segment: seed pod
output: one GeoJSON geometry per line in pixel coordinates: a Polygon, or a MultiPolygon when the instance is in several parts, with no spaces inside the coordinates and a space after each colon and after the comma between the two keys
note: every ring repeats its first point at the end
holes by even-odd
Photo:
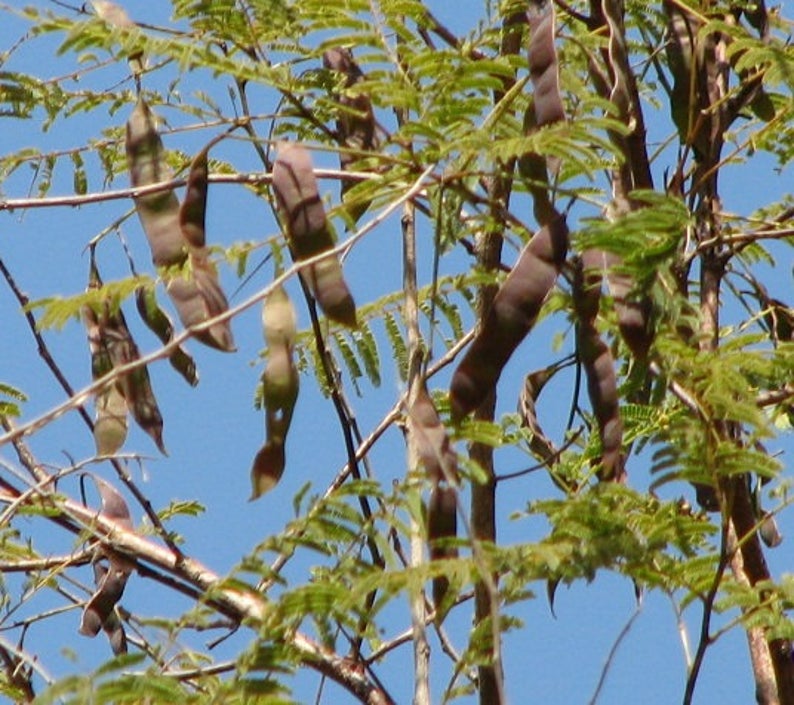
{"type": "MultiPolygon", "coordinates": [[[[431,561],[436,560],[454,558],[458,557],[458,549],[450,544],[450,540],[457,536],[457,490],[453,487],[436,484],[432,489],[428,509],[428,538],[430,557],[431,561]]],[[[445,601],[449,588],[449,581],[447,577],[442,575],[433,579],[433,600],[437,614],[436,621],[441,622],[446,611],[445,601]]]]}
{"type": "MultiPolygon", "coordinates": [[[[136,210],[151,249],[153,262],[158,266],[170,266],[183,263],[187,255],[187,249],[179,224],[179,201],[172,190],[158,192],[135,197],[136,210]]],[[[126,140],[126,151],[132,186],[137,188],[161,182],[171,177],[164,160],[162,141],[157,130],[153,114],[143,98],[139,99],[127,123],[126,140]]]]}
{"type": "MultiPolygon", "coordinates": [[[[309,153],[303,146],[293,143],[280,143],[272,174],[272,183],[280,215],[294,259],[298,261],[308,259],[333,248],[333,242],[320,196],[309,153]]],[[[357,327],[355,304],[344,280],[340,263],[336,255],[332,253],[327,257],[300,272],[322,310],[329,318],[349,327],[357,327]]]]}
{"type": "Polygon", "coordinates": [[[568,244],[568,230],[564,216],[560,215],[536,232],[521,253],[517,262],[501,286],[472,344],[458,366],[453,376],[450,389],[452,421],[458,421],[479,406],[496,384],[506,363],[518,345],[533,327],[543,303],[551,290],[564,263],[568,244]]]}
{"type": "Polygon", "coordinates": [[[97,455],[112,455],[118,452],[125,442],[128,430],[127,421],[128,406],[123,394],[119,390],[116,385],[111,385],[97,394],[95,400],[96,415],[93,432],[97,455]]]}
{"type": "Polygon", "coordinates": [[[596,320],[598,313],[604,256],[601,251],[589,250],[584,252],[576,269],[573,289],[574,307],[578,318],[577,343],[580,360],[586,373],[589,397],[598,426],[602,449],[601,466],[598,477],[602,480],[624,481],[625,477],[622,450],[623,427],[620,412],[614,362],[609,348],[601,338],[596,327],[596,320]]]}
{"type": "MultiPolygon", "coordinates": [[[[364,94],[350,95],[346,93],[333,96],[341,107],[336,124],[337,137],[341,146],[357,152],[372,151],[377,145],[375,134],[375,120],[370,98],[364,94]]],[[[323,63],[325,68],[341,73],[345,76],[345,88],[350,89],[363,79],[364,74],[354,60],[350,50],[342,47],[334,47],[323,53],[323,63]]],[[[349,170],[358,159],[358,155],[350,151],[341,151],[340,156],[340,166],[342,170],[349,170]]],[[[371,204],[367,202],[348,206],[348,212],[355,223],[371,204]]],[[[356,183],[350,179],[342,179],[341,184],[341,195],[344,202],[347,191],[356,183]]]]}
{"type": "MultiPolygon", "coordinates": [[[[185,328],[201,324],[228,310],[228,303],[219,283],[217,275],[209,260],[191,253],[189,271],[184,271],[171,277],[166,284],[166,290],[172,300],[182,323],[185,328]]],[[[207,330],[195,333],[195,337],[204,344],[225,352],[234,352],[236,348],[228,320],[214,324],[207,330]]]]}
{"type": "Polygon", "coordinates": [[[604,262],[607,269],[607,281],[613,300],[619,328],[622,337],[635,359],[641,362],[647,360],[648,354],[654,338],[651,310],[651,302],[649,297],[632,298],[632,291],[634,287],[634,281],[632,277],[618,270],[622,263],[620,257],[612,253],[603,252],[604,262]]]}
{"type": "MultiPolygon", "coordinates": [[[[154,333],[164,345],[169,344],[173,338],[174,334],[173,324],[167,315],[159,306],[153,289],[146,287],[141,287],[135,291],[136,307],[141,318],[149,329],[154,333]]],[[[169,356],[169,361],[172,367],[192,386],[196,386],[198,382],[198,374],[195,362],[182,346],[178,346],[169,356]]]]}
{"type": "MultiPolygon", "coordinates": [[[[158,266],[183,266],[189,258],[189,271],[171,275],[166,282],[166,289],[174,304],[181,321],[187,327],[200,324],[228,310],[228,303],[221,289],[216,272],[209,262],[205,246],[205,218],[208,184],[207,149],[203,149],[194,160],[189,173],[186,197],[181,207],[172,190],[135,197],[136,208],[151,249],[154,263],[158,266]]],[[[127,124],[127,156],[133,187],[145,186],[165,180],[169,175],[163,157],[163,146],[151,112],[143,98],[140,98],[127,124]]],[[[225,321],[195,335],[202,342],[221,351],[235,351],[235,347],[229,322],[225,321]]]]}
{"type": "Polygon", "coordinates": [[[202,249],[206,246],[206,237],[205,224],[208,189],[208,149],[206,147],[196,155],[191,164],[188,177],[185,196],[179,211],[179,220],[183,237],[191,248],[202,249]]]}
{"type": "Polygon", "coordinates": [[[447,434],[425,385],[422,383],[415,396],[407,417],[407,431],[413,438],[419,459],[427,474],[428,479],[435,483],[446,481],[452,485],[458,483],[457,455],[451,447],[447,434]]]}
{"type": "Polygon", "coordinates": [[[263,401],[266,418],[266,441],[255,457],[251,471],[252,489],[252,501],[274,487],[282,476],[285,465],[285,443],[299,389],[299,375],[292,356],[296,330],[296,317],[294,309],[283,288],[277,285],[263,302],[262,319],[265,338],[268,344],[268,360],[262,379],[263,401]]]}
{"type": "Polygon", "coordinates": [[[534,88],[534,104],[537,127],[566,119],[559,84],[559,68],[555,45],[555,15],[551,0],[530,0],[527,13],[530,30],[528,53],[528,61],[530,73],[534,88]]]}
{"type": "Polygon", "coordinates": [[[265,443],[255,457],[251,471],[252,493],[250,500],[255,500],[275,487],[281,478],[285,467],[285,451],[283,441],[273,440],[265,443]]]}
{"type": "MultiPolygon", "coordinates": [[[[147,368],[142,366],[118,378],[113,389],[101,390],[96,399],[98,432],[95,426],[95,438],[98,454],[116,452],[124,441],[126,434],[126,416],[116,395],[121,394],[129,410],[138,424],[155,442],[159,450],[167,455],[162,438],[163,421],[152,390],[147,368]]],[[[126,365],[141,358],[138,349],[130,333],[121,309],[112,312],[109,303],[105,302],[99,314],[87,306],[83,313],[89,332],[89,343],[92,355],[92,375],[95,380],[101,378],[112,369],[126,365]]],[[[99,288],[102,282],[92,255],[88,288],[99,288]]]]}
{"type": "MultiPolygon", "coordinates": [[[[97,589],[85,606],[78,632],[90,637],[96,636],[102,628],[108,635],[114,654],[126,653],[126,637],[121,623],[114,611],[123,594],[128,578],[135,566],[134,562],[103,544],[93,565],[95,582],[97,589]],[[98,562],[102,556],[108,560],[108,567],[98,562]]],[[[119,492],[111,485],[95,475],[94,479],[101,498],[101,515],[113,521],[122,529],[131,531],[133,527],[128,506],[119,492]]]]}

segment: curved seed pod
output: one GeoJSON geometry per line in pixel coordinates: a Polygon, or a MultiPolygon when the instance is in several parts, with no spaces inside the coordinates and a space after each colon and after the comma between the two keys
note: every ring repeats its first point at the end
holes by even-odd
{"type": "Polygon", "coordinates": [[[450,390],[452,421],[458,421],[479,406],[496,384],[506,363],[518,345],[533,327],[543,303],[551,290],[564,263],[568,244],[568,229],[564,216],[560,215],[536,232],[521,253],[518,260],[497,293],[492,306],[474,340],[453,375],[450,390]]]}
{"type": "MultiPolygon", "coordinates": [[[[172,189],[155,193],[134,197],[138,215],[151,249],[153,262],[158,266],[167,266],[183,263],[188,253],[179,224],[179,202],[172,189]]],[[[163,159],[163,147],[152,112],[143,98],[139,99],[127,123],[126,134],[126,151],[132,186],[137,188],[165,181],[171,176],[163,159]]]]}
{"type": "Polygon", "coordinates": [[[780,545],[783,540],[783,536],[779,529],[773,514],[765,512],[762,518],[759,528],[759,535],[766,546],[770,548],[774,548],[780,545]]]}
{"type": "MultiPolygon", "coordinates": [[[[281,219],[286,232],[293,256],[298,261],[308,259],[333,248],[333,242],[314,174],[310,154],[303,146],[293,143],[280,143],[278,150],[278,155],[273,167],[272,183],[281,219]]],[[[350,327],[357,327],[355,304],[343,277],[341,265],[336,255],[330,252],[327,258],[300,272],[324,313],[331,319],[350,327]]]]}
{"type": "MultiPolygon", "coordinates": [[[[95,582],[97,589],[85,606],[78,633],[94,638],[102,628],[108,635],[114,654],[126,653],[126,637],[121,623],[115,613],[115,607],[122,597],[127,581],[135,566],[135,562],[101,544],[99,551],[108,561],[108,567],[98,562],[99,556],[93,565],[95,582]]],[[[131,531],[133,527],[129,509],[123,497],[114,487],[100,478],[93,476],[101,499],[101,515],[115,522],[122,529],[131,531]]]]}
{"type": "Polygon", "coordinates": [[[252,501],[274,487],[282,476],[285,465],[285,443],[299,389],[299,376],[292,355],[296,331],[296,316],[294,308],[283,288],[277,285],[263,302],[262,319],[265,338],[268,344],[268,361],[262,377],[263,401],[266,417],[266,441],[255,457],[251,471],[252,489],[252,501]]]}
{"type": "Polygon", "coordinates": [[[422,382],[408,411],[407,422],[407,430],[414,438],[419,459],[431,481],[435,483],[445,481],[451,485],[458,484],[457,456],[451,446],[446,432],[424,383],[422,382]]]}
{"type": "MultiPolygon", "coordinates": [[[[191,254],[189,271],[184,271],[171,277],[166,284],[166,290],[176,309],[183,326],[187,328],[203,323],[228,310],[228,303],[218,281],[217,274],[207,259],[191,254]]],[[[225,352],[234,352],[236,348],[228,320],[214,324],[207,330],[195,333],[195,337],[204,344],[225,352]]]]}
{"type": "MultiPolygon", "coordinates": [[[[428,536],[430,559],[435,560],[455,558],[459,555],[456,547],[449,545],[450,539],[454,539],[457,535],[457,490],[453,487],[436,484],[432,489],[428,509],[428,536]]],[[[445,576],[439,576],[433,580],[433,600],[437,614],[436,619],[439,623],[443,618],[447,608],[444,603],[449,589],[449,579],[445,576]]]]}
{"type": "Polygon", "coordinates": [[[620,413],[614,362],[609,348],[601,338],[595,324],[598,313],[604,256],[601,251],[589,250],[584,252],[576,270],[573,290],[574,306],[578,318],[577,341],[579,356],[586,373],[589,397],[599,429],[602,455],[599,476],[601,480],[623,481],[625,477],[622,449],[623,428],[620,413]]]}
{"type": "MultiPolygon", "coordinates": [[[[118,386],[113,384],[99,391],[95,396],[95,421],[93,433],[97,455],[112,455],[119,451],[127,438],[127,403],[118,386]]],[[[86,306],[83,311],[83,318],[87,328],[87,334],[91,356],[92,378],[95,382],[113,369],[113,364],[103,340],[103,335],[98,316],[90,307],[86,306]]]]}
{"type": "Polygon", "coordinates": [[[632,298],[632,291],[634,287],[634,281],[632,277],[619,271],[621,263],[620,257],[612,253],[603,253],[605,265],[607,269],[607,283],[614,302],[615,311],[618,319],[618,326],[622,337],[629,349],[637,360],[642,362],[646,360],[654,337],[651,313],[651,302],[649,297],[645,296],[638,299],[632,298]]]}
{"type": "Polygon", "coordinates": [[[551,0],[531,0],[528,7],[527,14],[530,30],[528,53],[529,69],[534,88],[534,105],[537,126],[541,127],[547,124],[566,119],[559,84],[559,68],[555,45],[555,15],[551,0]]]}
{"type": "MultiPolygon", "coordinates": [[[[140,353],[130,333],[121,308],[112,313],[110,305],[106,301],[99,315],[89,307],[84,308],[84,316],[89,328],[89,342],[92,354],[92,376],[98,380],[112,369],[140,359],[140,353]]],[[[152,390],[147,368],[143,365],[118,379],[114,386],[117,392],[121,394],[138,425],[153,439],[161,452],[167,455],[162,438],[163,421],[152,390]]],[[[97,397],[97,414],[102,410],[103,418],[95,434],[98,453],[102,454],[116,445],[114,453],[125,439],[121,437],[122,423],[126,428],[126,418],[121,419],[120,400],[111,396],[116,393],[106,388],[97,397]]],[[[101,287],[101,279],[92,256],[88,289],[101,287]]]]}
{"type": "Polygon", "coordinates": [[[180,207],[179,214],[179,220],[183,237],[191,248],[204,248],[206,244],[205,220],[208,189],[208,148],[205,148],[196,155],[191,164],[187,181],[185,197],[180,207]]]}
{"type": "Polygon", "coordinates": [[[251,471],[252,494],[248,501],[255,500],[275,487],[281,478],[285,467],[285,452],[283,440],[273,440],[265,443],[255,457],[251,471]]]}
{"type": "MultiPolygon", "coordinates": [[[[174,335],[173,324],[165,312],[159,307],[154,290],[147,287],[141,287],[135,291],[136,307],[142,320],[164,345],[170,343],[174,335]]],[[[196,386],[198,382],[198,373],[194,359],[179,345],[169,356],[169,361],[172,367],[192,386],[196,386]]]]}
{"type": "MultiPolygon", "coordinates": [[[[357,152],[372,151],[377,145],[375,134],[375,120],[371,102],[366,94],[355,95],[343,94],[333,96],[342,108],[336,123],[337,136],[341,145],[357,152]]],[[[334,47],[323,53],[323,64],[325,68],[341,73],[345,76],[345,86],[348,90],[363,78],[363,73],[353,58],[352,51],[343,47],[334,47]]],[[[347,171],[359,158],[354,152],[342,151],[340,155],[340,168],[347,171]]],[[[348,212],[355,223],[371,204],[367,202],[348,207],[348,212]]],[[[348,190],[356,183],[352,180],[344,178],[341,182],[341,194],[343,201],[348,190]]]]}

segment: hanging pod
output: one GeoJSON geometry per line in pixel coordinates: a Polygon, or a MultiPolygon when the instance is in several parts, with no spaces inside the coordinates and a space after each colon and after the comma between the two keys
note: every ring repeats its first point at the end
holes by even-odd
{"type": "MultiPolygon", "coordinates": [[[[457,489],[453,486],[435,484],[431,491],[428,509],[427,529],[430,557],[431,561],[454,558],[458,558],[458,548],[451,544],[457,535],[457,489]]],[[[444,574],[434,578],[432,588],[434,605],[436,610],[436,623],[441,622],[449,607],[445,601],[449,591],[449,579],[444,574]]]]}
{"type": "MultiPolygon", "coordinates": [[[[355,152],[370,152],[378,146],[375,134],[375,120],[370,97],[363,93],[351,95],[349,90],[362,80],[364,75],[349,49],[342,47],[333,47],[323,53],[323,64],[325,68],[335,71],[345,76],[344,85],[347,92],[333,96],[341,108],[336,123],[336,133],[340,144],[344,149],[340,153],[340,166],[343,171],[349,170],[361,156],[355,152]]],[[[347,211],[355,223],[368,208],[370,202],[347,204],[347,211]]],[[[357,183],[351,179],[341,179],[341,196],[344,203],[347,192],[357,183]]]]}
{"type": "MultiPolygon", "coordinates": [[[[187,249],[179,224],[179,201],[171,189],[133,197],[137,212],[150,247],[155,266],[171,266],[183,263],[187,256],[187,249]]],[[[165,161],[162,141],[158,132],[153,114],[145,100],[140,96],[127,123],[125,144],[131,183],[134,188],[145,187],[168,180],[171,175],[165,161]]]]}
{"type": "MultiPolygon", "coordinates": [[[[334,244],[320,196],[309,152],[301,144],[282,142],[278,148],[278,154],[272,170],[272,183],[280,216],[294,259],[299,262],[333,249],[334,244]]],[[[352,328],[357,327],[356,310],[354,301],[343,277],[341,265],[335,252],[301,270],[301,275],[322,310],[328,318],[352,328]]]]}
{"type": "Polygon", "coordinates": [[[596,327],[605,257],[603,252],[596,250],[588,250],[583,253],[575,271],[573,290],[574,306],[578,321],[577,334],[577,345],[579,357],[586,374],[588,393],[595,418],[598,426],[601,443],[601,462],[598,474],[600,480],[625,481],[624,457],[622,452],[623,428],[620,412],[615,365],[609,348],[601,337],[596,327]]]}
{"type": "MultiPolygon", "coordinates": [[[[170,267],[179,271],[170,271],[165,276],[166,289],[185,328],[200,325],[229,310],[228,304],[205,246],[205,219],[208,184],[207,149],[203,149],[191,163],[185,199],[181,206],[173,190],[135,196],[134,201],[143,229],[149,243],[154,264],[159,267],[170,267]]],[[[154,116],[141,96],[127,123],[126,150],[132,185],[137,188],[159,183],[171,177],[165,162],[162,142],[156,127],[154,116]]],[[[223,351],[235,351],[229,320],[215,323],[207,330],[195,333],[196,338],[207,345],[223,351]]]]}
{"type": "Polygon", "coordinates": [[[251,471],[252,491],[251,500],[255,499],[272,489],[279,482],[285,467],[285,443],[299,389],[299,375],[293,359],[293,348],[297,331],[295,310],[282,286],[276,286],[263,302],[262,317],[264,335],[268,348],[268,359],[262,378],[262,398],[265,411],[266,441],[255,457],[251,471]]]}
{"type": "Polygon", "coordinates": [[[558,215],[536,233],[522,251],[517,262],[501,286],[472,343],[453,374],[450,388],[451,418],[457,422],[479,406],[495,386],[505,365],[516,348],[533,327],[544,301],[550,292],[564,263],[568,245],[568,229],[564,215],[558,215]]]}
{"type": "MultiPolygon", "coordinates": [[[[124,404],[140,427],[150,436],[163,454],[167,454],[162,437],[163,421],[152,389],[147,367],[143,365],[123,375],[98,393],[95,400],[97,417],[94,431],[97,454],[116,453],[126,440],[126,412],[124,404]]],[[[82,313],[88,329],[88,336],[92,359],[92,376],[95,381],[112,370],[140,359],[140,353],[131,335],[120,307],[114,311],[108,302],[104,302],[99,313],[87,305],[82,313]]],[[[92,255],[88,289],[98,289],[102,283],[92,255]]]]}
{"type": "Polygon", "coordinates": [[[458,481],[457,456],[451,446],[448,436],[424,383],[422,382],[408,411],[407,420],[407,430],[413,439],[419,460],[426,472],[428,479],[435,483],[445,481],[455,485],[458,481]]]}
{"type": "MultiPolygon", "coordinates": [[[[165,345],[169,344],[174,336],[173,324],[167,315],[158,304],[154,289],[143,286],[136,290],[135,295],[136,307],[141,318],[145,324],[158,338],[165,345]]],[[[169,361],[172,367],[192,386],[196,386],[198,382],[198,372],[195,362],[182,346],[178,346],[169,356],[169,361]]]]}
{"type": "MultiPolygon", "coordinates": [[[[94,638],[102,629],[107,633],[114,655],[127,652],[127,642],[122,623],[114,609],[122,597],[128,579],[135,566],[134,561],[115,551],[108,544],[99,544],[93,563],[96,590],[85,605],[78,633],[94,638]],[[103,559],[107,561],[107,565],[100,563],[103,559]]],[[[132,532],[133,526],[128,506],[121,494],[110,484],[98,477],[92,475],[101,499],[100,515],[116,523],[122,529],[132,532]]]]}
{"type": "Polygon", "coordinates": [[[534,106],[536,122],[538,127],[565,119],[565,113],[560,90],[559,67],[555,45],[555,18],[552,0],[531,0],[528,5],[527,15],[530,32],[528,50],[528,61],[530,74],[534,89],[534,106]]]}

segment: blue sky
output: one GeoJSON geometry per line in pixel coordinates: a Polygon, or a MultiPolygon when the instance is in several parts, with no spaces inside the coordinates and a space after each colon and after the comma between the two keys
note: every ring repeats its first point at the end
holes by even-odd
{"type": "MultiPolygon", "coordinates": [[[[169,458],[160,457],[148,437],[133,428],[127,447],[145,455],[143,462],[129,467],[157,508],[174,499],[196,498],[207,510],[199,519],[176,519],[171,527],[185,536],[185,550],[220,573],[230,570],[254,544],[293,518],[292,497],[306,481],[321,493],[347,458],[331,403],[320,395],[312,378],[305,375],[288,445],[288,467],[281,485],[256,503],[248,503],[250,462],[263,440],[263,416],[253,408],[253,393],[262,368],[259,310],[255,308],[236,317],[233,326],[239,352],[227,356],[190,342],[202,381],[192,390],[162,362],[149,368],[163,415],[169,458]]],[[[532,586],[538,596],[511,612],[525,621],[526,629],[506,639],[504,651],[510,702],[587,703],[595,691],[608,651],[638,608],[630,582],[601,573],[592,584],[559,589],[552,617],[542,585],[532,586]]],[[[88,267],[85,243],[131,207],[129,200],[79,208],[41,209],[0,213],[0,256],[31,299],[83,291],[88,267]]],[[[680,701],[685,680],[685,661],[672,602],[659,593],[645,595],[637,616],[614,658],[598,702],[660,704],[680,701]]],[[[18,311],[18,304],[4,285],[0,287],[0,380],[24,390],[30,398],[23,408],[24,419],[37,417],[65,398],[36,353],[35,344],[18,311]]],[[[278,233],[268,204],[237,186],[216,186],[210,193],[207,236],[216,244],[262,240],[278,233]]],[[[394,217],[354,249],[345,267],[354,292],[362,301],[401,287],[400,261],[399,220],[394,217]]],[[[739,705],[754,700],[744,633],[734,629],[709,650],[694,702],[739,705]]],[[[50,149],[73,148],[111,124],[122,125],[130,112],[127,105],[114,115],[76,116],[42,134],[40,115],[27,122],[0,121],[0,155],[28,146],[50,149]]],[[[88,667],[109,655],[105,640],[90,641],[77,634],[78,612],[72,611],[54,620],[46,636],[32,628],[28,644],[48,642],[42,649],[44,661],[56,676],[88,667]]],[[[41,461],[59,465],[93,455],[92,440],[75,414],[69,414],[29,440],[41,461]]],[[[82,324],[72,321],[60,332],[44,333],[53,355],[75,388],[90,382],[89,356],[82,324]]],[[[393,404],[401,384],[384,345],[382,385],[377,389],[362,381],[363,398],[346,389],[366,437],[393,404]]],[[[786,190],[786,175],[758,181],[730,168],[723,183],[726,209],[742,215],[786,190]]],[[[74,71],[72,54],[56,57],[52,38],[19,49],[0,70],[29,71],[50,77],[74,71]]],[[[392,428],[373,449],[370,462],[384,486],[405,474],[404,446],[400,431],[392,428]]],[[[500,510],[505,518],[532,499],[555,494],[548,478],[537,472],[499,491],[500,510]]],[[[147,615],[185,603],[133,576],[124,597],[124,606],[147,615]]],[[[439,0],[428,4],[457,32],[475,27],[485,3],[475,0],[452,3],[439,0]]],[[[395,661],[378,672],[400,703],[410,700],[410,650],[405,647],[395,661]]],[[[544,396],[541,411],[551,427],[564,424],[571,396],[566,381],[544,396]]],[[[124,3],[131,17],[156,24],[169,22],[169,3],[133,0],[124,3]]],[[[117,239],[102,244],[99,261],[105,280],[129,274],[117,239]]],[[[541,536],[544,529],[537,520],[503,520],[499,534],[507,543],[541,536]]],[[[791,255],[779,246],[781,260],[767,282],[772,294],[784,298],[791,287],[791,255]]],[[[228,106],[228,83],[201,75],[181,85],[183,97],[200,88],[228,106]]],[[[120,228],[141,269],[150,260],[137,219],[131,218],[120,228]]],[[[226,142],[217,151],[244,171],[259,169],[252,149],[226,142]]],[[[501,389],[515,389],[535,349],[524,346],[505,372],[501,389]]],[[[302,671],[291,682],[295,699],[312,702],[319,679],[313,672],[302,671]]],[[[0,185],[1,198],[28,196],[31,174],[23,171],[0,185]]],[[[0,51],[11,46],[26,29],[4,12],[0,24],[0,51]]],[[[775,577],[792,570],[789,540],[767,555],[775,577]]],[[[212,135],[183,133],[166,142],[170,149],[196,150],[212,135]]],[[[127,316],[142,351],[153,351],[158,344],[129,311],[127,316]]],[[[273,268],[267,264],[231,303],[238,303],[267,283],[273,268]]],[[[111,85],[127,74],[124,66],[85,78],[92,86],[111,85]]],[[[419,230],[420,262],[431,260],[432,235],[425,222],[419,230]]],[[[71,173],[59,169],[50,195],[72,194],[71,173]]],[[[646,461],[631,461],[631,484],[641,488],[648,485],[646,461]]],[[[390,637],[408,625],[406,603],[394,608],[390,637]]],[[[684,615],[694,650],[701,611],[695,606],[684,615]]],[[[254,92],[261,114],[276,109],[275,97],[264,90],[254,92]]],[[[498,455],[505,472],[527,463],[516,452],[498,455]]],[[[53,551],[69,551],[71,538],[56,535],[43,537],[53,551]]],[[[788,470],[793,449],[789,436],[774,442],[788,470]]],[[[249,638],[238,634],[217,650],[229,655],[249,638]]],[[[545,344],[560,328],[548,323],[534,333],[545,344]]],[[[287,575],[304,578],[309,564],[295,560],[287,575]]],[[[794,520],[788,511],[780,521],[784,534],[794,535],[794,520]]],[[[668,118],[647,108],[651,132],[668,118]]],[[[228,268],[222,272],[227,293],[240,283],[228,268]]],[[[463,618],[448,625],[459,638],[469,626],[463,618]]],[[[514,398],[505,394],[499,410],[513,411],[514,398]]],[[[89,173],[89,190],[102,190],[102,183],[89,173]]],[[[432,382],[434,389],[447,386],[448,372],[432,382]]],[[[298,309],[301,328],[309,325],[306,310],[298,309]]],[[[335,183],[320,185],[335,200],[335,183]]],[[[13,455],[4,447],[0,459],[13,463],[13,455]]],[[[434,693],[441,692],[447,682],[433,680],[434,693]]],[[[163,118],[186,122],[176,111],[163,118]]],[[[326,702],[346,702],[339,692],[326,702]]],[[[37,7],[54,7],[42,0],[31,1],[37,7]]],[[[42,595],[40,605],[58,603],[42,595]]],[[[127,186],[124,176],[111,187],[127,186]]],[[[466,264],[452,259],[445,267],[466,264]]],[[[96,469],[108,478],[111,468],[96,469]]],[[[289,290],[299,301],[293,282],[289,290]]]]}

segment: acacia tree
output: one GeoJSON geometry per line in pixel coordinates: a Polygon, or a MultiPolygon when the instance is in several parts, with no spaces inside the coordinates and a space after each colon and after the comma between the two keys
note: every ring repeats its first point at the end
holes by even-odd
{"type": "Polygon", "coordinates": [[[504,648],[527,649],[534,631],[515,616],[545,588],[552,610],[558,586],[592,582],[597,573],[619,575],[638,595],[665,594],[678,612],[687,667],[677,689],[689,703],[715,643],[744,631],[751,656],[746,678],[760,703],[794,703],[792,581],[769,570],[765,550],[780,543],[777,523],[788,503],[784,442],[791,425],[793,317],[775,261],[787,261],[792,205],[780,175],[791,157],[794,66],[786,17],[760,2],[486,2],[464,23],[442,21],[443,3],[398,0],[172,0],[169,18],[147,5],[52,2],[21,10],[2,6],[3,20],[21,33],[4,47],[0,76],[5,146],[0,162],[4,219],[1,269],[14,305],[6,321],[17,357],[1,364],[2,628],[2,690],[16,700],[288,701],[289,671],[314,670],[362,703],[406,700],[405,664],[410,662],[415,703],[476,695],[483,704],[523,698],[504,648]],[[156,479],[173,466],[180,497],[201,491],[189,447],[211,439],[211,426],[224,429],[218,472],[233,489],[251,481],[253,495],[215,496],[221,519],[202,519],[200,502],[164,497],[156,479]],[[238,351],[260,348],[264,326],[262,377],[244,382],[262,414],[230,419],[222,398],[202,396],[201,369],[221,379],[243,374],[238,351]],[[79,653],[78,630],[102,647],[68,676],[49,671],[51,635],[79,653]],[[272,517],[234,537],[234,565],[201,550],[202,535],[224,543],[233,515],[272,517]],[[182,424],[168,459],[152,460],[152,444],[164,453],[168,426],[182,424]],[[537,535],[509,533],[516,516],[543,525],[537,535]],[[749,209],[741,198],[742,183],[765,181],[749,209]],[[287,485],[295,495],[293,517],[277,513],[287,485]]]}

